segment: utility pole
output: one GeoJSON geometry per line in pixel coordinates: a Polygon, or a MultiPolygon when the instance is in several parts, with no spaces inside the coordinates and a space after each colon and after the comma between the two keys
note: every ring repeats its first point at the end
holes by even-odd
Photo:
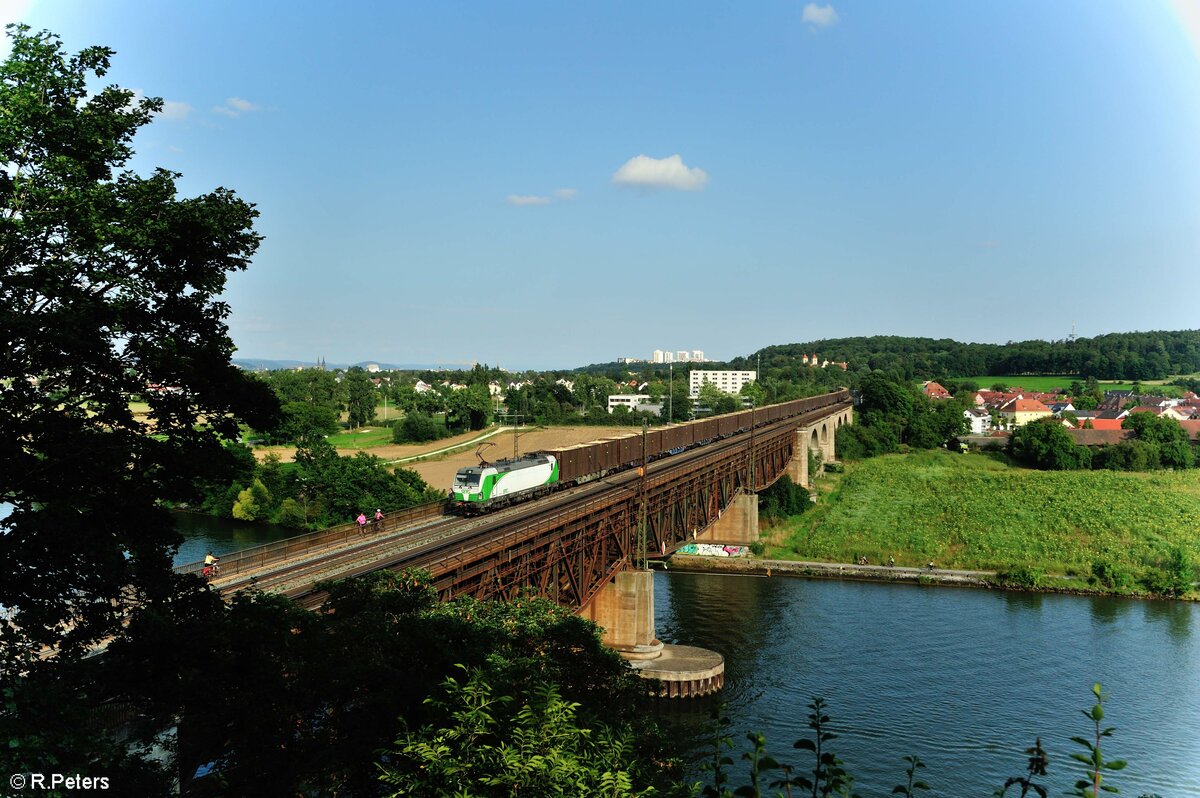
{"type": "Polygon", "coordinates": [[[673,360],[669,365],[669,370],[670,378],[669,383],[668,406],[669,409],[668,414],[668,423],[673,423],[673,360]]]}
{"type": "Polygon", "coordinates": [[[639,482],[641,495],[640,500],[640,509],[638,547],[636,554],[640,557],[640,570],[648,570],[647,553],[647,511],[646,480],[648,463],[647,458],[647,421],[643,418],[642,443],[642,465],[639,471],[639,482]]]}

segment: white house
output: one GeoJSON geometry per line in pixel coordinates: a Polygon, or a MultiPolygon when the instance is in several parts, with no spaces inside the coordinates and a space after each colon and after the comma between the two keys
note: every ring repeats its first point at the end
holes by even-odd
{"type": "Polygon", "coordinates": [[[992,428],[991,415],[987,410],[980,408],[972,408],[963,411],[963,415],[970,422],[970,434],[977,435],[984,435],[990,432],[992,428]]]}
{"type": "Polygon", "coordinates": [[[607,411],[611,414],[616,407],[624,407],[631,411],[636,410],[639,405],[647,401],[648,397],[642,394],[616,394],[608,396],[607,411]]]}

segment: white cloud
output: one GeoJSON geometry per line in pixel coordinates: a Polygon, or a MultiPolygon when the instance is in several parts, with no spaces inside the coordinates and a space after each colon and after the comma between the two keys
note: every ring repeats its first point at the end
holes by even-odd
{"type": "Polygon", "coordinates": [[[686,191],[701,191],[709,180],[709,175],[703,169],[686,167],[680,155],[676,154],[662,159],[657,159],[642,155],[635,156],[622,165],[614,174],[612,180],[615,184],[645,188],[668,188],[686,191]]]}
{"type": "Polygon", "coordinates": [[[170,121],[180,121],[186,119],[190,113],[195,109],[187,103],[175,101],[164,101],[162,111],[157,115],[161,118],[170,121]]]}
{"type": "Polygon", "coordinates": [[[230,97],[224,105],[213,107],[213,112],[225,115],[231,118],[236,118],[242,114],[259,110],[259,106],[244,99],[236,97],[230,97]]]}
{"type": "Polygon", "coordinates": [[[811,2],[804,6],[802,17],[803,21],[815,27],[828,27],[838,22],[839,17],[835,9],[830,5],[821,6],[811,2]]]}
{"type": "Polygon", "coordinates": [[[571,188],[562,188],[554,190],[554,195],[561,200],[571,200],[575,198],[578,193],[577,189],[571,188]]]}
{"type": "Polygon", "coordinates": [[[516,206],[533,206],[546,205],[550,203],[550,198],[545,196],[527,195],[519,195],[511,194],[505,199],[508,204],[516,206]]]}

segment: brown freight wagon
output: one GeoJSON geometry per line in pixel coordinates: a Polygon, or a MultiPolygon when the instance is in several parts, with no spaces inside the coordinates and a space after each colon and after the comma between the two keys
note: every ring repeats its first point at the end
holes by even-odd
{"type": "Polygon", "coordinates": [[[698,439],[693,438],[699,421],[685,424],[675,425],[663,428],[661,439],[661,452],[666,452],[671,450],[689,447],[698,439]]]}
{"type": "MultiPolygon", "coordinates": [[[[645,456],[652,459],[675,449],[684,449],[703,442],[734,434],[739,430],[796,416],[848,401],[851,397],[848,391],[842,390],[834,393],[776,404],[757,409],[654,429],[646,432],[645,456]]],[[[634,434],[544,451],[558,458],[561,482],[570,482],[599,473],[637,465],[642,461],[642,434],[634,434]]]]}
{"type": "MultiPolygon", "coordinates": [[[[625,467],[641,462],[643,455],[643,444],[641,432],[616,438],[608,439],[617,446],[617,462],[619,467],[625,467]]],[[[649,434],[647,433],[646,449],[649,454],[649,434]]]]}
{"type": "Polygon", "coordinates": [[[590,444],[577,444],[577,445],[547,450],[543,453],[553,455],[559,462],[559,478],[561,482],[571,482],[598,471],[594,459],[594,452],[590,444]]]}

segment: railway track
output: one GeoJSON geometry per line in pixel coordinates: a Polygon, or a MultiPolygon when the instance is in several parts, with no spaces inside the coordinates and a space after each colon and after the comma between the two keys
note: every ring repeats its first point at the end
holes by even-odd
{"type": "MultiPolygon", "coordinates": [[[[315,587],[320,581],[352,577],[383,569],[424,568],[435,574],[467,564],[483,553],[493,553],[505,537],[512,544],[520,543],[542,524],[594,504],[598,508],[627,500],[642,489],[637,468],[607,475],[536,501],[528,502],[477,517],[443,517],[417,523],[395,531],[345,542],[279,567],[269,567],[214,581],[214,588],[226,596],[247,588],[281,593],[309,607],[317,607],[325,598],[315,587]]],[[[808,415],[780,421],[650,463],[646,471],[647,488],[691,472],[698,461],[722,458],[730,449],[743,448],[751,434],[764,440],[788,432],[808,420],[808,415]]],[[[818,418],[826,412],[824,408],[809,415],[818,418]]]]}

